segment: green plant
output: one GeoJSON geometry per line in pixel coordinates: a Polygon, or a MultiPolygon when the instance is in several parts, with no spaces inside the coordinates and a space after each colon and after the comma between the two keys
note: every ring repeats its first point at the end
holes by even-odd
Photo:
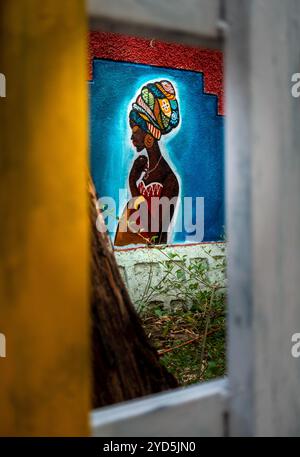
{"type": "MultiPolygon", "coordinates": [[[[161,328],[154,343],[161,352],[162,360],[175,375],[180,378],[183,384],[223,375],[225,371],[225,300],[226,296],[225,279],[226,260],[224,251],[226,246],[220,246],[220,255],[211,263],[202,259],[188,260],[187,256],[168,251],[164,246],[156,246],[155,249],[159,249],[164,258],[160,263],[162,270],[162,278],[157,284],[153,284],[153,274],[150,270],[147,284],[138,305],[139,312],[146,327],[152,319],[156,319],[156,326],[161,328]],[[167,337],[175,332],[180,332],[180,319],[183,328],[191,323],[190,335],[194,335],[194,338],[190,338],[188,333],[179,341],[167,337]],[[173,300],[180,304],[170,309],[155,303],[163,296],[168,301],[173,300]],[[159,349],[162,338],[170,346],[165,349],[159,349]],[[183,375],[186,371],[190,373],[187,378],[183,375]],[[160,320],[169,322],[167,323],[159,324],[160,320]]],[[[206,249],[207,258],[212,256],[210,249],[206,249]]]]}

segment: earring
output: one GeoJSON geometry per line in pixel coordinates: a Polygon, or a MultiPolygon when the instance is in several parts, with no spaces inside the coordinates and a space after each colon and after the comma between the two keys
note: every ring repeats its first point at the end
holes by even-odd
{"type": "Polygon", "coordinates": [[[154,140],[153,136],[148,133],[145,135],[144,142],[146,148],[151,148],[153,146],[154,142],[154,140]]]}

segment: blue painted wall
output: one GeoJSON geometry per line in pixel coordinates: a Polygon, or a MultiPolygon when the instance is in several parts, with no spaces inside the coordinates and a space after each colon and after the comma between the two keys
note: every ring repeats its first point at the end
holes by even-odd
{"type": "MultiPolygon", "coordinates": [[[[131,132],[128,120],[128,113],[137,93],[146,82],[167,79],[173,83],[179,104],[181,123],[172,133],[161,138],[160,145],[163,154],[179,177],[181,186],[180,191],[181,197],[204,197],[204,238],[192,241],[221,241],[224,235],[224,117],[217,114],[217,97],[203,93],[203,75],[197,72],[155,67],[146,65],[95,59],[93,65],[93,81],[89,83],[90,87],[90,155],[91,173],[99,196],[109,196],[114,198],[118,204],[117,211],[121,213],[126,202],[119,202],[119,188],[127,188],[128,174],[136,153],[130,141],[131,132]]],[[[173,234],[173,243],[184,243],[187,239],[187,232],[173,234]]]]}

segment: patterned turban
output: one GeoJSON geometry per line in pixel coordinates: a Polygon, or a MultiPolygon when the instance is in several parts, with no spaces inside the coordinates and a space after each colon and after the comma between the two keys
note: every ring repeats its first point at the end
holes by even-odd
{"type": "Polygon", "coordinates": [[[153,83],[149,83],[143,87],[135,102],[132,106],[129,116],[130,121],[139,127],[147,133],[149,133],[158,140],[164,135],[168,133],[179,124],[179,109],[174,88],[171,82],[164,80],[162,81],[153,83]]]}

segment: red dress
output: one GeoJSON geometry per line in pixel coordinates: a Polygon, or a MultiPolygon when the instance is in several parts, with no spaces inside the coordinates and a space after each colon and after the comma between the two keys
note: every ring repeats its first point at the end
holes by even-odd
{"type": "MultiPolygon", "coordinates": [[[[154,236],[158,236],[158,233],[151,231],[151,223],[153,227],[159,227],[159,220],[158,222],[159,214],[153,213],[154,201],[153,203],[153,207],[151,207],[151,202],[152,198],[155,198],[157,204],[157,200],[160,199],[163,189],[163,185],[158,182],[153,182],[147,185],[146,185],[142,179],[138,185],[138,189],[140,193],[145,199],[147,203],[148,209],[148,227],[144,227],[142,232],[143,236],[149,240],[154,236]]],[[[140,223],[139,217],[136,223],[140,223]]]]}
{"type": "MultiPolygon", "coordinates": [[[[127,223],[131,215],[141,208],[141,203],[137,209],[129,209],[127,204],[120,220],[114,243],[117,246],[135,244],[146,244],[147,242],[151,242],[154,236],[158,236],[158,232],[151,231],[151,225],[159,228],[159,214],[151,213],[151,200],[154,196],[156,200],[160,198],[163,190],[163,185],[157,181],[146,185],[142,179],[138,185],[139,194],[146,200],[148,212],[148,223],[147,227],[140,227],[139,234],[130,229],[131,225],[127,223]],[[126,232],[119,231],[119,227],[122,225],[128,227],[126,232]]],[[[140,226],[141,222],[140,217],[136,217],[136,225],[140,226]]],[[[139,199],[139,197],[135,197],[135,201],[139,199]]]]}

